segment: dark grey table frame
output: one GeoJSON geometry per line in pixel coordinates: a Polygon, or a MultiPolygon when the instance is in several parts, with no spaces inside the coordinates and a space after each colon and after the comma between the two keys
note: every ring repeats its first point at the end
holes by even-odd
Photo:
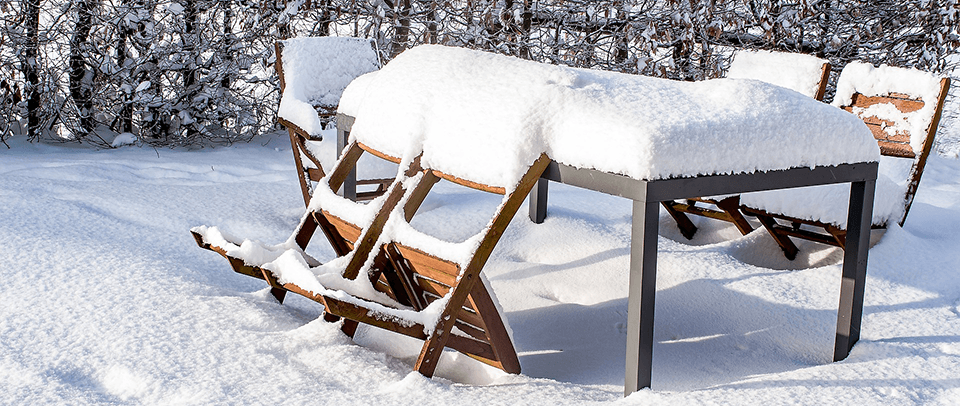
{"type": "MultiPolygon", "coordinates": [[[[649,181],[551,162],[530,196],[530,219],[540,224],[546,216],[548,181],[559,182],[633,200],[629,282],[626,365],[624,394],[628,395],[640,389],[650,387],[651,379],[656,282],[659,212],[660,202],[677,199],[839,183],[851,183],[851,190],[848,211],[846,246],[844,254],[834,353],[834,362],[844,359],[859,339],[862,314],[870,231],[878,163],[871,162],[809,168],[796,168],[746,174],[700,176],[649,181]]],[[[350,116],[338,115],[338,154],[345,145],[354,120],[350,116]]],[[[356,198],[355,174],[352,173],[342,192],[344,196],[356,198]]]]}

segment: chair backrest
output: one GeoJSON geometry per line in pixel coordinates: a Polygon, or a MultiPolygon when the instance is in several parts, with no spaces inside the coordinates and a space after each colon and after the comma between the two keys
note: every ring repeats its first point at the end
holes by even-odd
{"type": "Polygon", "coordinates": [[[744,79],[755,79],[790,89],[818,100],[823,100],[831,68],[829,61],[810,55],[793,53],[753,50],[740,50],[735,55],[725,77],[744,79]]]}
{"type": "Polygon", "coordinates": [[[913,163],[907,175],[904,200],[905,208],[899,224],[903,225],[919,184],[926,161],[932,148],[942,112],[944,101],[949,90],[950,78],[940,77],[919,70],[884,66],[877,68],[868,63],[853,62],[845,66],[838,81],[834,104],[862,118],[876,138],[883,156],[910,159],[913,163]]]}
{"type": "MultiPolygon", "coordinates": [[[[478,236],[479,243],[466,257],[454,258],[449,255],[462,255],[464,252],[444,252],[443,248],[430,248],[423,245],[423,239],[417,238],[419,244],[410,244],[401,232],[385,247],[388,257],[402,278],[408,282],[406,295],[410,298],[414,308],[422,310],[441,298],[448,297],[451,304],[459,302],[460,306],[445,309],[439,319],[438,330],[446,329],[447,334],[454,327],[476,340],[475,346],[490,349],[474,353],[468,353],[471,357],[508,371],[519,371],[519,365],[507,329],[481,273],[482,269],[506,228],[550,161],[544,154],[530,166],[514,189],[488,185],[475,180],[426,169],[418,187],[410,193],[410,201],[421,202],[433,186],[441,179],[480,191],[504,195],[503,201],[489,223],[478,236]]],[[[404,215],[406,223],[410,221],[416,210],[407,203],[404,215]]]]}
{"type": "Polygon", "coordinates": [[[280,83],[282,94],[278,111],[278,121],[285,126],[294,130],[302,136],[309,138],[317,137],[335,115],[339,102],[344,90],[353,80],[362,75],[379,69],[381,65],[374,40],[368,39],[346,37],[303,37],[275,42],[276,61],[275,67],[280,83]]]}
{"type": "Polygon", "coordinates": [[[336,107],[344,90],[352,80],[366,73],[378,70],[381,65],[374,40],[349,37],[328,37],[295,38],[276,42],[275,46],[277,58],[275,68],[280,80],[281,90],[285,96],[288,85],[296,89],[294,96],[315,106],[336,107]]]}

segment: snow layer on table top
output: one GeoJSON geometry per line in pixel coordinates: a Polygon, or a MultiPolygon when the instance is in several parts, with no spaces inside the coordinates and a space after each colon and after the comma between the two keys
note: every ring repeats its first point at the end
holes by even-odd
{"type": "Polygon", "coordinates": [[[795,53],[764,51],[760,50],[741,50],[736,53],[726,74],[726,78],[755,79],[790,89],[812,98],[818,94],[823,64],[829,61],[810,55],[795,53]]]}
{"type": "MultiPolygon", "coordinates": [[[[849,200],[850,184],[845,183],[747,193],[741,195],[741,204],[748,207],[759,209],[772,213],[783,214],[798,218],[836,225],[841,228],[846,228],[849,200]]],[[[875,194],[872,221],[873,225],[884,225],[898,222],[902,217],[905,206],[905,198],[908,181],[907,174],[914,160],[909,159],[881,156],[875,194]]]]}
{"type": "Polygon", "coordinates": [[[866,126],[855,116],[780,87],[754,80],[720,79],[701,82],[680,82],[641,76],[561,67],[460,48],[425,45],[404,52],[374,75],[365,76],[355,92],[352,85],[346,90],[340,112],[356,117],[351,135],[364,142],[385,144],[394,140],[397,149],[423,139],[424,165],[463,178],[497,186],[512,187],[540,153],[545,152],[554,160],[577,167],[591,168],[647,180],[684,176],[746,172],[878,160],[878,147],[866,126]]]}
{"type": "Polygon", "coordinates": [[[854,93],[860,93],[866,96],[880,96],[892,93],[899,93],[924,101],[922,109],[909,113],[902,113],[890,104],[878,104],[865,109],[855,109],[854,113],[862,117],[874,116],[892,121],[894,125],[884,129],[892,135],[899,131],[906,131],[910,133],[910,143],[915,153],[921,151],[927,131],[934,116],[939,95],[941,78],[924,71],[883,65],[876,67],[869,63],[851,62],[844,67],[838,80],[836,94],[833,102],[834,106],[850,106],[854,93]]]}
{"type": "Polygon", "coordinates": [[[283,40],[282,65],[285,87],[278,112],[279,116],[294,123],[312,135],[318,135],[320,131],[320,123],[314,106],[337,106],[344,90],[350,82],[359,76],[379,68],[379,59],[372,41],[367,39],[344,37],[310,37],[283,40]]]}

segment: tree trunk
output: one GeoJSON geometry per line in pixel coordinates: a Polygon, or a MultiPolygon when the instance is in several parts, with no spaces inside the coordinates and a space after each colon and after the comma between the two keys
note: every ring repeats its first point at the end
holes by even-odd
{"type": "MultiPolygon", "coordinates": [[[[117,57],[116,63],[121,72],[127,69],[127,60],[129,56],[130,39],[134,31],[125,20],[124,15],[131,12],[132,8],[129,0],[121,1],[121,7],[123,11],[119,23],[116,49],[117,57]]],[[[123,133],[133,133],[133,128],[132,124],[133,108],[132,102],[133,96],[133,89],[128,89],[121,97],[121,106],[117,118],[114,122],[114,130],[123,133]]]]}
{"type": "Polygon", "coordinates": [[[78,0],[75,5],[77,12],[77,20],[72,38],[70,42],[70,54],[69,63],[70,67],[69,80],[70,93],[79,115],[79,131],[78,138],[82,138],[94,130],[95,123],[93,117],[92,80],[93,72],[88,68],[85,55],[91,46],[87,41],[92,27],[92,12],[96,5],[96,1],[78,0]]]}
{"type": "Polygon", "coordinates": [[[396,22],[394,26],[394,36],[390,54],[391,58],[395,57],[408,48],[410,29],[410,24],[411,4],[410,0],[397,0],[397,4],[395,8],[396,16],[396,22]]]}
{"type": "Polygon", "coordinates": [[[39,53],[39,30],[40,0],[27,0],[22,3],[25,20],[26,36],[26,41],[21,62],[21,69],[26,80],[26,87],[25,85],[27,103],[28,131],[27,135],[30,140],[36,140],[40,139],[41,107],[41,93],[39,53]]]}

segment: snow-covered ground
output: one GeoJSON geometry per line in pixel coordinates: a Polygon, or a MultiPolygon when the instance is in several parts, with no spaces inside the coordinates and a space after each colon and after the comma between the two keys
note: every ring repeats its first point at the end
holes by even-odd
{"type": "MultiPolygon", "coordinates": [[[[455,353],[445,354],[435,379],[410,372],[419,342],[362,326],[354,340],[318,318],[321,306],[293,294],[279,306],[261,281],[234,273],[220,256],[198,248],[187,230],[194,225],[217,225],[240,237],[272,242],[285,240],[298,222],[303,207],[285,134],[273,134],[250,144],[194,151],[128,147],[112,151],[26,143],[21,137],[10,140],[12,148],[0,150],[0,403],[13,404],[569,404],[617,403],[624,404],[960,404],[960,160],[932,156],[905,228],[894,227],[877,236],[870,252],[862,338],[845,361],[831,363],[840,279],[840,251],[803,243],[797,261],[787,261],[763,229],[743,237],[733,228],[704,220],[694,241],[685,241],[667,216],[661,218],[653,388],[622,398],[630,208],[629,200],[551,184],[549,217],[539,226],[520,215],[514,220],[485,269],[513,330],[523,375],[508,375],[455,353]]],[[[454,239],[474,232],[451,233],[449,224],[480,227],[500,198],[441,185],[425,203],[413,226],[454,239]]],[[[331,258],[332,252],[319,237],[310,252],[320,258],[331,258]]],[[[332,141],[323,146],[330,161],[332,141]]]]}

